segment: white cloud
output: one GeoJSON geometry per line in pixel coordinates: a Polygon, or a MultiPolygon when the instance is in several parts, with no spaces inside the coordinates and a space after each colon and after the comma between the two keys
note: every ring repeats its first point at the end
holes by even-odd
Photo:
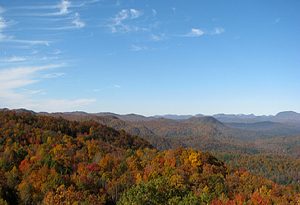
{"type": "Polygon", "coordinates": [[[131,19],[139,18],[142,14],[142,12],[135,9],[130,9],[130,15],[131,19]]]}
{"type": "Polygon", "coordinates": [[[133,51],[138,52],[139,51],[148,50],[148,47],[144,46],[135,45],[131,45],[131,46],[130,50],[133,51]]]}
{"type": "Polygon", "coordinates": [[[47,93],[45,91],[41,89],[37,90],[27,89],[24,88],[24,89],[21,90],[24,91],[25,94],[28,95],[45,94],[47,93]]]}
{"type": "Polygon", "coordinates": [[[46,79],[55,78],[61,77],[65,75],[65,73],[50,73],[43,75],[43,78],[48,78],[46,79]]]}
{"type": "Polygon", "coordinates": [[[165,34],[151,34],[150,38],[151,38],[152,41],[161,41],[165,39],[166,38],[165,34]]]}
{"type": "Polygon", "coordinates": [[[5,29],[9,26],[11,26],[10,21],[9,22],[5,20],[1,15],[0,18],[0,43],[2,42],[6,42],[22,44],[26,44],[32,46],[40,45],[49,46],[50,42],[51,41],[39,40],[30,40],[18,39],[14,36],[10,35],[6,35],[4,32],[5,29]]]}
{"type": "Polygon", "coordinates": [[[41,66],[27,67],[19,67],[4,69],[0,70],[0,92],[4,90],[6,91],[10,91],[14,92],[13,89],[20,88],[36,82],[39,80],[34,76],[38,73],[38,72],[47,70],[60,67],[63,65],[54,64],[50,64],[50,65],[41,66]]]}
{"type": "Polygon", "coordinates": [[[22,62],[27,60],[27,58],[19,56],[11,56],[13,57],[9,57],[0,59],[0,62],[7,63],[9,63],[22,62]]]}
{"type": "Polygon", "coordinates": [[[49,46],[50,45],[50,41],[44,40],[28,40],[16,39],[13,37],[8,37],[10,38],[6,38],[5,41],[14,43],[27,44],[32,46],[39,45],[49,46]]]}
{"type": "MultiPolygon", "coordinates": [[[[72,7],[75,7],[75,5],[72,5],[71,1],[67,0],[61,0],[61,2],[57,4],[53,5],[41,5],[35,6],[37,5],[31,6],[26,6],[16,7],[13,9],[31,10],[51,10],[51,11],[55,10],[55,12],[38,12],[40,13],[32,12],[32,11],[29,13],[21,13],[21,15],[28,16],[38,16],[42,17],[53,16],[59,16],[66,15],[70,13],[69,9],[72,7]]],[[[84,4],[80,5],[76,5],[76,7],[80,7],[86,5],[84,4]]]]}
{"type": "Polygon", "coordinates": [[[59,14],[64,15],[69,13],[69,10],[68,10],[71,5],[71,2],[67,0],[62,0],[60,4],[58,5],[59,11],[60,9],[59,14]]]}
{"type": "Polygon", "coordinates": [[[7,24],[3,17],[0,16],[0,32],[4,30],[5,27],[6,29],[7,25],[7,24]]]}
{"type": "Polygon", "coordinates": [[[69,25],[64,25],[56,27],[49,27],[43,29],[45,30],[65,30],[78,29],[83,28],[87,25],[86,24],[82,19],[81,21],[80,15],[77,11],[74,15],[69,15],[67,19],[68,20],[67,24],[69,25]]]}
{"type": "Polygon", "coordinates": [[[58,55],[62,53],[62,51],[58,49],[55,50],[51,53],[54,55],[58,55]]]}
{"type": "Polygon", "coordinates": [[[77,0],[74,2],[69,1],[71,0],[62,0],[57,4],[49,4],[41,5],[43,4],[36,5],[32,5],[22,6],[12,7],[12,9],[17,10],[23,10],[21,11],[28,10],[33,10],[29,13],[23,12],[19,15],[32,16],[52,16],[65,15],[71,13],[70,9],[73,8],[79,8],[83,7],[88,6],[95,3],[102,1],[100,0],[77,0]],[[37,10],[59,10],[55,13],[48,13],[43,11],[43,13],[36,13],[32,11],[36,11],[37,10]]]}
{"type": "Polygon", "coordinates": [[[49,46],[50,41],[40,40],[27,40],[17,39],[13,36],[9,36],[4,34],[4,29],[8,27],[8,24],[3,17],[0,16],[0,42],[7,42],[16,43],[32,45],[32,46],[37,45],[42,45],[49,46]]]}
{"type": "Polygon", "coordinates": [[[75,13],[75,16],[73,21],[72,22],[73,25],[77,28],[81,28],[85,27],[85,22],[80,19],[80,17],[79,13],[75,13]]]}
{"type": "MultiPolygon", "coordinates": [[[[37,83],[42,80],[46,76],[41,75],[41,72],[45,72],[53,69],[62,67],[64,65],[54,65],[48,65],[43,66],[23,67],[17,67],[4,69],[0,70],[0,107],[17,108],[25,108],[34,110],[39,111],[64,111],[78,109],[82,108],[87,105],[95,101],[94,99],[88,99],[82,98],[69,100],[67,99],[43,99],[37,100],[33,98],[34,95],[41,94],[45,94],[45,91],[38,89],[27,89],[27,86],[37,83]]],[[[57,73],[57,77],[62,75],[57,73]]]]}
{"type": "Polygon", "coordinates": [[[132,26],[128,24],[126,24],[123,22],[136,19],[142,16],[144,14],[140,11],[135,9],[123,9],[113,18],[111,19],[109,24],[108,27],[110,27],[112,33],[121,32],[125,32],[136,31],[140,30],[140,28],[136,26],[132,26]]]}
{"type": "Polygon", "coordinates": [[[221,27],[215,27],[212,31],[208,31],[206,32],[198,28],[193,28],[186,34],[182,36],[184,37],[200,37],[204,35],[219,35],[225,32],[225,29],[221,27]]]}
{"type": "MultiPolygon", "coordinates": [[[[0,17],[0,41],[2,41],[7,38],[5,34],[3,34],[4,29],[7,27],[7,23],[3,17],[1,15],[0,17]]],[[[1,11],[0,13],[1,14],[1,11]]]]}
{"type": "Polygon", "coordinates": [[[196,28],[192,28],[190,32],[185,35],[187,37],[199,37],[205,34],[205,32],[200,29],[196,28]]]}

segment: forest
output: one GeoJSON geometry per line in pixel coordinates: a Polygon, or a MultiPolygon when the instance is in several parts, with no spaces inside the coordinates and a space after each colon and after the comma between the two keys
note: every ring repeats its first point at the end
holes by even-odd
{"type": "MultiPolygon", "coordinates": [[[[277,176],[278,171],[267,170],[269,179],[247,170],[254,166],[260,166],[256,163],[268,159],[270,164],[274,164],[272,160],[266,156],[259,156],[255,157],[244,155],[240,160],[236,160],[237,165],[233,166],[233,160],[228,163],[228,159],[237,159],[239,155],[216,155],[197,149],[179,147],[174,149],[158,150],[146,140],[128,133],[123,130],[116,130],[92,120],[80,121],[70,121],[62,118],[42,115],[27,111],[0,110],[0,204],[97,204],[140,205],[144,204],[195,205],[209,204],[216,205],[226,204],[231,205],[246,204],[255,205],[262,204],[266,205],[270,204],[300,204],[299,174],[293,170],[289,170],[294,177],[281,178],[277,176]]],[[[276,165],[278,170],[284,169],[291,166],[287,163],[288,158],[281,158],[276,165]]],[[[293,166],[299,167],[299,161],[295,161],[293,166]]]]}

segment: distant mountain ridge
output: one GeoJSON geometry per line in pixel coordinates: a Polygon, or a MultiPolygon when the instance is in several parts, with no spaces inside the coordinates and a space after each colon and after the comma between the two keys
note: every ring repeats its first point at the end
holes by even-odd
{"type": "MultiPolygon", "coordinates": [[[[284,111],[274,115],[268,115],[240,114],[216,114],[211,116],[213,117],[220,121],[224,123],[253,123],[270,121],[271,122],[292,123],[300,123],[300,113],[299,113],[292,111],[284,111]]],[[[152,117],[157,118],[163,118],[177,120],[185,120],[193,117],[206,116],[201,114],[193,115],[171,115],[167,114],[169,115],[157,115],[152,117]]]]}

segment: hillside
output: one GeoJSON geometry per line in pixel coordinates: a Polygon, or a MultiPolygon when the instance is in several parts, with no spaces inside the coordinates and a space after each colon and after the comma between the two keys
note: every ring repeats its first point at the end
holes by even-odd
{"type": "Polygon", "coordinates": [[[117,131],[113,129],[92,121],[80,122],[45,116],[39,116],[33,113],[24,111],[19,112],[6,110],[0,112],[0,174],[0,204],[7,204],[103,204],[187,204],[234,204],[238,203],[265,204],[273,203],[280,204],[296,204],[300,196],[293,187],[280,185],[261,177],[255,176],[244,170],[228,170],[225,164],[209,154],[190,149],[177,149],[165,151],[154,150],[151,145],[141,138],[132,136],[122,131],[117,131]]]}
{"type": "Polygon", "coordinates": [[[270,149],[265,146],[261,146],[263,143],[263,139],[267,140],[269,138],[271,141],[273,137],[287,136],[289,140],[296,139],[296,135],[300,136],[299,125],[288,125],[283,123],[273,122],[241,123],[223,123],[212,117],[200,116],[182,120],[174,120],[162,118],[150,118],[138,116],[138,119],[122,120],[115,114],[112,115],[98,116],[98,114],[79,113],[53,113],[48,115],[66,118],[64,119],[82,121],[89,120],[93,120],[119,130],[124,130],[130,134],[139,136],[147,140],[155,147],[159,149],[169,149],[179,147],[190,147],[210,151],[231,151],[233,150],[240,153],[251,153],[253,154],[263,152],[271,153],[274,152],[282,154],[286,154],[285,150],[279,151],[275,149],[270,149]]]}
{"type": "Polygon", "coordinates": [[[81,121],[90,120],[94,120],[100,123],[119,130],[124,130],[130,134],[139,136],[149,141],[154,146],[159,149],[170,149],[178,147],[191,147],[208,151],[215,149],[222,151],[233,149],[239,150],[245,152],[253,152],[252,148],[248,150],[240,146],[240,139],[232,137],[232,129],[212,117],[195,117],[185,120],[174,120],[161,118],[153,119],[152,118],[145,120],[132,120],[128,121],[122,120],[115,115],[98,116],[98,114],[85,114],[79,115],[71,113],[54,113],[49,115],[58,117],[62,117],[69,120],[77,120],[81,121]]]}
{"type": "Polygon", "coordinates": [[[278,155],[258,154],[253,155],[245,154],[238,154],[231,152],[227,153],[223,152],[224,153],[215,153],[213,154],[226,163],[229,168],[234,169],[245,169],[256,175],[265,177],[280,184],[291,184],[300,189],[300,159],[287,156],[278,155]]]}

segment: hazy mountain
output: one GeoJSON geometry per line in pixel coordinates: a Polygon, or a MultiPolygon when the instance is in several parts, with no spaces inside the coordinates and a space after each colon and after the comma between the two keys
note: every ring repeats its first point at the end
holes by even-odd
{"type": "Polygon", "coordinates": [[[264,122],[246,123],[225,123],[225,125],[231,128],[234,128],[235,133],[232,134],[235,136],[239,136],[243,138],[250,139],[264,138],[268,137],[281,136],[292,136],[299,135],[300,133],[300,125],[292,124],[287,124],[275,122],[265,121],[264,122]]]}
{"type": "Polygon", "coordinates": [[[292,111],[285,111],[287,112],[282,112],[278,113],[275,117],[274,115],[274,121],[290,123],[300,123],[300,113],[299,113],[292,111]]]}
{"type": "MultiPolygon", "coordinates": [[[[252,114],[246,115],[248,114],[216,114],[211,116],[215,118],[221,122],[226,123],[251,123],[264,122],[268,121],[272,122],[293,123],[291,124],[300,123],[300,114],[296,112],[292,111],[285,111],[279,113],[275,115],[259,115],[259,116],[252,114]]],[[[157,115],[152,117],[155,118],[160,118],[178,120],[186,120],[193,117],[200,117],[205,116],[201,114],[193,115],[174,115],[168,114],[170,115],[157,115]]]]}
{"type": "Polygon", "coordinates": [[[212,116],[214,117],[220,121],[226,123],[251,123],[267,121],[271,121],[272,116],[257,116],[253,114],[246,115],[244,114],[240,114],[234,115],[236,114],[217,114],[212,116]]]}
{"type": "Polygon", "coordinates": [[[229,123],[253,123],[269,121],[272,122],[290,123],[292,124],[299,123],[300,125],[300,114],[292,111],[284,111],[286,112],[281,112],[275,115],[274,117],[273,115],[265,116],[267,115],[257,116],[253,114],[247,115],[241,114],[237,115],[229,114],[221,114],[213,115],[215,118],[222,122],[229,123]]]}
{"type": "Polygon", "coordinates": [[[156,115],[152,117],[157,118],[162,118],[176,120],[185,120],[190,118],[194,116],[192,115],[180,115],[168,114],[166,115],[156,115]]]}

